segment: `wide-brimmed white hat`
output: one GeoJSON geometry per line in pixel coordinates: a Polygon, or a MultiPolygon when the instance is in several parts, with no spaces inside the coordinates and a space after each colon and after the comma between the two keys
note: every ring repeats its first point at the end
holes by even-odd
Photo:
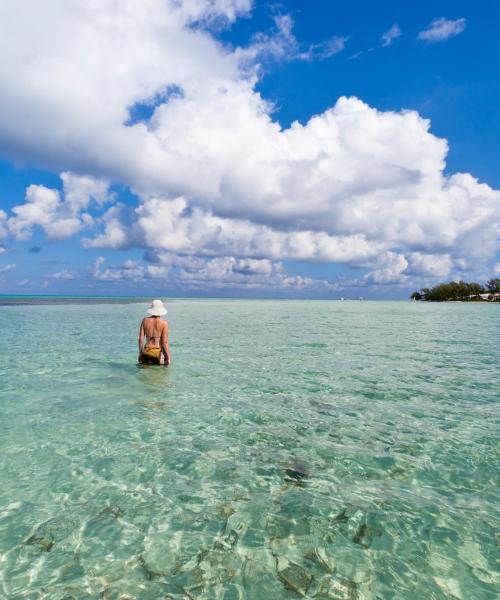
{"type": "Polygon", "coordinates": [[[150,315],[155,316],[161,316],[166,315],[168,311],[161,300],[154,299],[156,300],[153,300],[150,307],[147,311],[150,315]]]}

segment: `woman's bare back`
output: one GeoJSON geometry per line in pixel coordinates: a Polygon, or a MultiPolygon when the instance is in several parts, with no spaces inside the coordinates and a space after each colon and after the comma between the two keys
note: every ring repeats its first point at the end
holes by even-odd
{"type": "Polygon", "coordinates": [[[161,347],[161,339],[166,333],[167,327],[167,323],[162,319],[158,317],[147,317],[143,319],[142,324],[146,338],[145,348],[161,347]]]}

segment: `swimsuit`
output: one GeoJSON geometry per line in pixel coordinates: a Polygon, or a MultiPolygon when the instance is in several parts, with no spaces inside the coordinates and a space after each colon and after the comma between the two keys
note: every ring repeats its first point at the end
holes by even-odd
{"type": "MultiPolygon", "coordinates": [[[[162,348],[159,346],[155,346],[151,347],[146,347],[142,349],[141,356],[141,362],[148,364],[161,364],[162,352],[162,348]]],[[[158,336],[146,336],[146,345],[153,341],[157,338],[159,344],[161,339],[161,334],[158,336]]]]}
{"type": "Polygon", "coordinates": [[[153,348],[147,348],[142,351],[142,355],[151,358],[159,360],[161,355],[161,348],[151,347],[153,348]]]}

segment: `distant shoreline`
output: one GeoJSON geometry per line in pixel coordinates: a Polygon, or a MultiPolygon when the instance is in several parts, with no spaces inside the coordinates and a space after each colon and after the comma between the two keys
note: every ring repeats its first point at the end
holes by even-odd
{"type": "Polygon", "coordinates": [[[415,302],[428,303],[440,304],[447,303],[453,303],[474,304],[500,304],[500,301],[490,300],[450,300],[431,300],[421,299],[419,300],[415,300],[415,302]]]}
{"type": "Polygon", "coordinates": [[[494,299],[490,300],[486,299],[455,299],[437,300],[421,298],[419,299],[414,299],[415,302],[428,303],[438,303],[436,304],[445,303],[453,303],[476,304],[500,304],[500,299],[494,299]]]}
{"type": "Polygon", "coordinates": [[[453,281],[438,284],[431,288],[424,287],[420,291],[416,291],[411,294],[410,298],[415,301],[438,302],[449,302],[494,303],[500,303],[500,278],[492,278],[483,285],[477,282],[453,281]]]}

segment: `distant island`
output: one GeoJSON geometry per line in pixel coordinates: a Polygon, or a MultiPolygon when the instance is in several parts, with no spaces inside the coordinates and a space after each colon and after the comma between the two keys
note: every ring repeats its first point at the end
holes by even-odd
{"type": "Polygon", "coordinates": [[[500,278],[494,278],[489,280],[485,286],[475,282],[454,281],[439,284],[431,288],[423,288],[419,291],[415,291],[411,296],[412,300],[432,301],[436,302],[451,301],[482,302],[500,302],[500,278]]]}

